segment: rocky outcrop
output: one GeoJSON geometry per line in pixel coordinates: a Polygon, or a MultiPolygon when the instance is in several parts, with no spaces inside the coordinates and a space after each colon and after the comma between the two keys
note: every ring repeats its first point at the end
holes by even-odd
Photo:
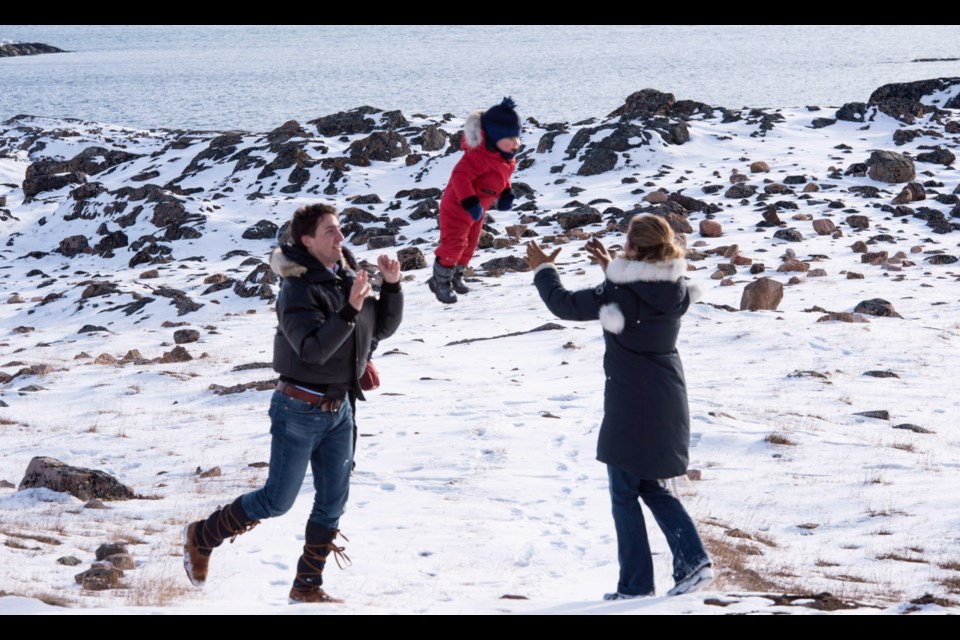
{"type": "Polygon", "coordinates": [[[903,83],[894,83],[881,86],[872,93],[868,101],[869,106],[875,106],[882,112],[903,122],[912,123],[919,117],[932,113],[936,113],[941,110],[933,105],[924,104],[921,99],[933,93],[946,90],[953,86],[960,84],[960,78],[942,78],[903,83]]]}
{"type": "Polygon", "coordinates": [[[363,164],[367,164],[371,161],[377,161],[388,162],[393,159],[405,156],[412,153],[405,137],[393,131],[378,131],[365,138],[353,142],[349,148],[349,154],[351,158],[363,164]]]}
{"type": "Polygon", "coordinates": [[[39,43],[9,43],[7,44],[0,44],[0,58],[5,57],[12,57],[66,52],[66,51],[50,45],[39,43]]]}

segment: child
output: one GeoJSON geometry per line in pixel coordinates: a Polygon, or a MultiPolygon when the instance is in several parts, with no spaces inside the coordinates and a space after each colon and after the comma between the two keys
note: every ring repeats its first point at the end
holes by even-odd
{"type": "Polygon", "coordinates": [[[502,102],[485,111],[476,111],[468,117],[465,123],[461,144],[464,154],[455,166],[441,200],[439,218],[440,238],[433,275],[427,282],[439,301],[446,304],[457,302],[457,295],[470,292],[463,280],[464,271],[476,248],[482,229],[485,211],[493,205],[500,211],[511,210],[514,198],[509,179],[516,166],[515,156],[520,147],[521,124],[512,99],[506,96],[502,102]]]}
{"type": "Polygon", "coordinates": [[[571,292],[562,286],[554,261],[560,249],[547,256],[534,241],[528,244],[527,262],[536,272],[534,283],[550,311],[565,320],[599,319],[605,334],[604,372],[605,376],[604,415],[599,434],[597,459],[607,465],[613,517],[617,536],[620,576],[616,592],[605,594],[604,600],[626,599],[655,594],[653,563],[639,498],[648,506],[665,537],[673,556],[673,585],[667,595],[677,595],[706,588],[714,578],[710,560],[693,522],[676,496],[667,490],[665,480],[687,472],[689,437],[689,410],[682,365],[676,345],[682,315],[699,296],[698,288],[686,285],[684,251],[675,243],[673,231],[663,218],[647,214],[633,217],[628,228],[623,257],[613,258],[598,241],[588,242],[587,253],[605,269],[606,280],[600,287],[571,292]]]}

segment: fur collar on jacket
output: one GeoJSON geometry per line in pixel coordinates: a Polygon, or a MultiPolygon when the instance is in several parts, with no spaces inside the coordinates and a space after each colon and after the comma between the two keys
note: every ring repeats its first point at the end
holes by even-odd
{"type": "Polygon", "coordinates": [[[611,261],[606,270],[606,278],[617,284],[626,284],[634,282],[672,282],[677,280],[687,272],[687,265],[685,259],[681,258],[659,262],[649,262],[616,258],[611,261]]]}
{"type": "Polygon", "coordinates": [[[463,148],[470,149],[482,148],[483,144],[483,136],[481,118],[486,110],[477,110],[468,116],[465,122],[463,132],[463,148]]]}
{"type": "MultiPolygon", "coordinates": [[[[304,250],[292,245],[278,246],[273,249],[270,256],[270,267],[275,274],[283,278],[302,277],[310,271],[324,275],[329,273],[332,278],[333,274],[304,250]]],[[[351,270],[352,254],[348,254],[348,250],[344,248],[344,256],[340,261],[340,268],[345,269],[348,274],[351,270]]]]}

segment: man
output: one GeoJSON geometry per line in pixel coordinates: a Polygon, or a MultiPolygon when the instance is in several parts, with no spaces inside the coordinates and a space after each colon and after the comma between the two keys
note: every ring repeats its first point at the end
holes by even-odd
{"type": "Polygon", "coordinates": [[[318,203],[299,208],[290,222],[290,242],[273,250],[270,267],[283,278],[276,308],[279,323],[274,342],[274,369],[281,375],[270,408],[272,442],[269,475],[263,488],[237,498],[232,504],[185,528],[184,565],[193,585],[202,585],[206,579],[210,553],[227,538],[233,539],[265,519],[281,515],[291,508],[303,482],[308,462],[312,467],[316,496],[306,527],[304,548],[290,594],[290,602],[340,602],[321,589],[323,568],[331,551],[339,564],[350,560],[334,542],[347,499],[353,454],[352,401],[363,397],[358,380],[365,370],[371,342],[391,336],[401,322],[403,300],[400,285],[400,264],[383,255],[377,261],[383,282],[379,299],[372,297],[368,273],[349,269],[343,259],[343,239],[335,207],[318,203]]]}

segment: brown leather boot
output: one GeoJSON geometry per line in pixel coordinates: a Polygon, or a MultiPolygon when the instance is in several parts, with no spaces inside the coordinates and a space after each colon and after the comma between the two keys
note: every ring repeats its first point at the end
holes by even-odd
{"type": "Polygon", "coordinates": [[[237,498],[231,505],[217,509],[206,519],[190,523],[184,529],[184,565],[188,578],[194,586],[201,586],[205,583],[208,572],[209,558],[213,549],[221,544],[228,537],[231,543],[241,534],[255,527],[260,521],[248,518],[241,505],[241,498],[237,498]]]}
{"type": "Polygon", "coordinates": [[[308,522],[306,530],[303,552],[298,562],[296,576],[289,594],[290,603],[342,603],[343,600],[332,597],[321,588],[323,572],[328,555],[332,552],[340,569],[350,565],[350,559],[344,552],[344,547],[335,545],[333,541],[338,535],[348,541],[337,529],[330,529],[308,522]]]}

